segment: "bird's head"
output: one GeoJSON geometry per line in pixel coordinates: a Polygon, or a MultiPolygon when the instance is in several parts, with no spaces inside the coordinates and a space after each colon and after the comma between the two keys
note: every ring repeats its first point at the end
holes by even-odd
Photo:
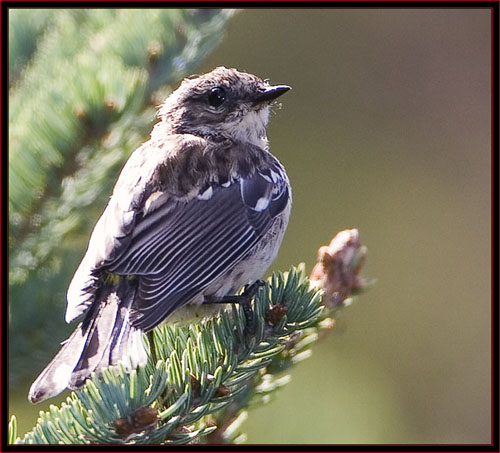
{"type": "Polygon", "coordinates": [[[223,67],[218,67],[209,73],[184,79],[180,86],[169,96],[159,110],[160,117],[165,122],[177,133],[188,133],[201,136],[221,136],[244,142],[249,142],[259,146],[267,144],[266,133],[266,128],[269,118],[270,105],[277,98],[288,91],[290,87],[283,85],[272,86],[268,82],[250,74],[223,67]]]}

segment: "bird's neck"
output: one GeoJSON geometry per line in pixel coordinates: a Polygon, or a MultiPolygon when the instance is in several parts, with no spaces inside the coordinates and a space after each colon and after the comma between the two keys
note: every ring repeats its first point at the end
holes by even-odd
{"type": "Polygon", "coordinates": [[[266,133],[266,129],[269,117],[269,108],[265,108],[258,111],[247,112],[243,118],[235,122],[228,122],[222,125],[221,126],[224,134],[229,138],[242,143],[248,143],[259,148],[266,150],[268,149],[268,141],[266,133]]]}

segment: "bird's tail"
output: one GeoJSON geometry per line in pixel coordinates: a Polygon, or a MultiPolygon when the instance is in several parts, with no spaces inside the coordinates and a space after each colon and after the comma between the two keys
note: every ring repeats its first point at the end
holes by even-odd
{"type": "Polygon", "coordinates": [[[142,337],[142,331],[131,326],[129,320],[130,309],[135,295],[135,287],[134,282],[127,279],[122,279],[118,282],[113,284],[107,284],[97,292],[95,301],[89,309],[80,325],[64,343],[61,349],[32,385],[28,397],[32,403],[40,402],[58,394],[67,388],[73,389],[80,388],[92,372],[97,372],[108,365],[115,365],[120,361],[126,368],[133,368],[146,362],[147,358],[142,337]]]}

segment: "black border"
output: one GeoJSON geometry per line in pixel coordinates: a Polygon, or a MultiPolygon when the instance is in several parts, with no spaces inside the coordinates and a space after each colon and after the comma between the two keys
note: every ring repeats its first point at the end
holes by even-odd
{"type": "Polygon", "coordinates": [[[292,449],[299,451],[412,451],[452,451],[463,452],[476,451],[499,452],[498,375],[499,338],[498,325],[498,284],[500,277],[498,270],[498,217],[498,154],[499,150],[498,131],[498,39],[499,3],[495,1],[411,1],[405,2],[393,1],[285,2],[287,1],[259,3],[246,1],[242,2],[220,1],[173,2],[149,1],[140,2],[136,1],[0,1],[1,25],[1,92],[2,110],[0,115],[2,128],[1,179],[1,238],[2,302],[0,311],[1,329],[1,389],[0,400],[2,404],[0,451],[72,451],[95,450],[106,451],[118,448],[137,451],[186,451],[190,450],[203,451],[288,451],[292,449]],[[134,8],[138,7],[263,8],[458,8],[490,8],[492,13],[492,146],[491,157],[492,219],[491,248],[492,283],[492,443],[488,445],[472,444],[468,445],[450,444],[443,445],[429,444],[408,445],[402,444],[363,444],[359,445],[331,444],[320,444],[284,445],[278,444],[223,445],[215,446],[195,445],[170,447],[162,446],[79,446],[57,445],[41,446],[7,445],[8,409],[8,367],[7,363],[8,333],[8,172],[8,8],[44,8],[111,7],[134,8]]]}

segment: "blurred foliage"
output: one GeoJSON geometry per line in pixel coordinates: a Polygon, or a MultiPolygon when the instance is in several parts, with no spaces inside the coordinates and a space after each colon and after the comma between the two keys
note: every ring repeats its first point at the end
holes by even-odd
{"type": "Polygon", "coordinates": [[[121,166],[135,148],[146,139],[152,125],[154,108],[183,76],[191,72],[220,40],[226,23],[234,11],[211,9],[120,9],[22,10],[10,9],[9,14],[9,219],[10,377],[12,386],[23,373],[23,364],[42,365],[53,351],[44,347],[53,336],[53,332],[60,330],[66,290],[70,277],[82,255],[90,231],[106,202],[121,166]]]}
{"type": "Polygon", "coordinates": [[[30,9],[20,9],[9,11],[9,86],[13,85],[18,79],[23,68],[29,61],[36,49],[38,38],[46,29],[52,21],[53,17],[53,12],[48,9],[43,9],[39,10],[35,13],[30,9]]]}

